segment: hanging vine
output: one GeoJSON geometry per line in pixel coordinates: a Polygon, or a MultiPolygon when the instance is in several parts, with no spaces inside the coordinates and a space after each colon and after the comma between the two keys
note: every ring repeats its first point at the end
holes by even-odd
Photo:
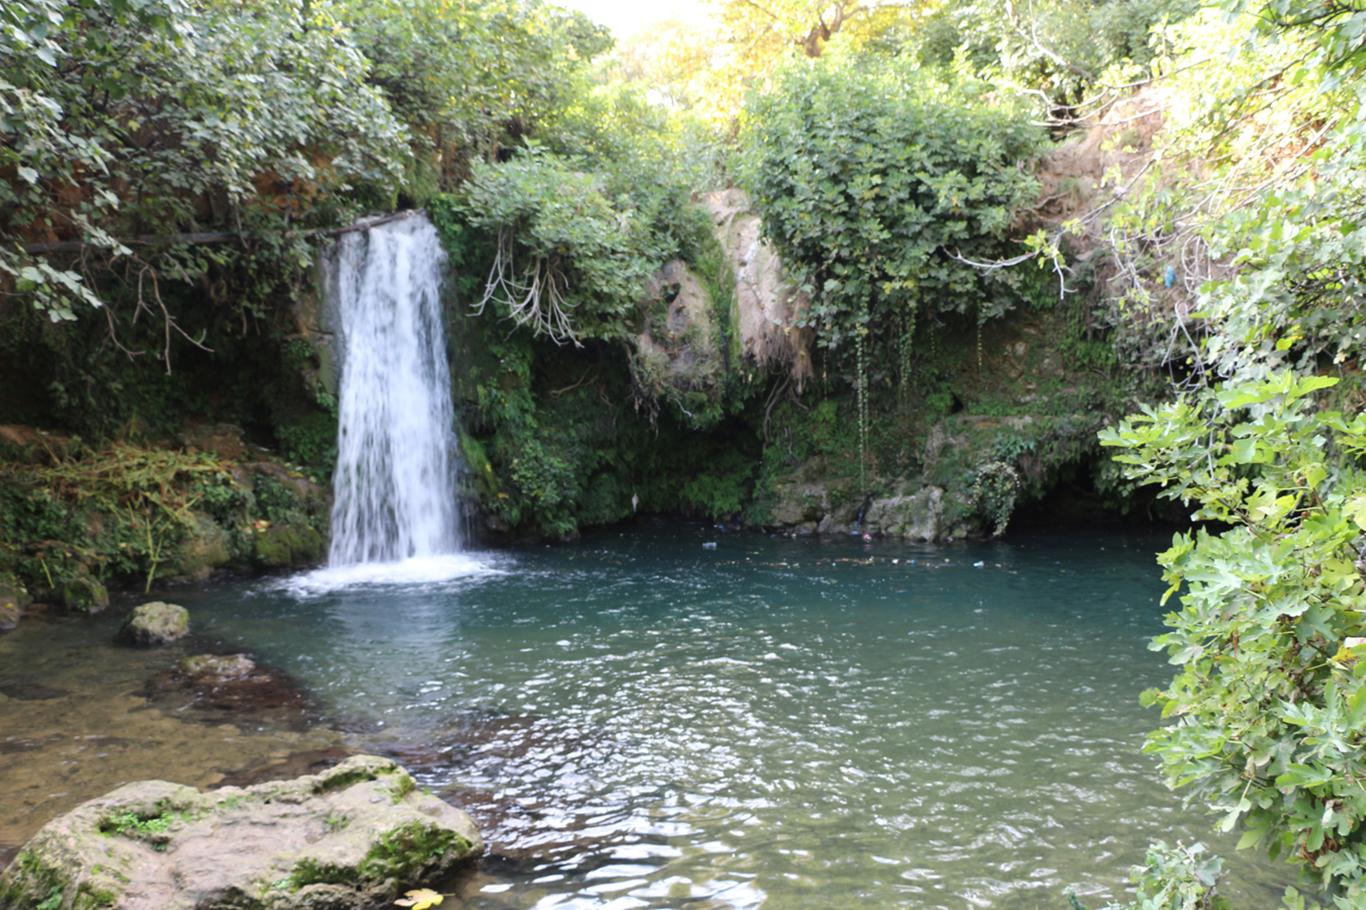
{"type": "Polygon", "coordinates": [[[898,339],[898,381],[900,398],[903,404],[909,404],[912,373],[917,310],[914,302],[908,302],[902,311],[900,331],[898,339]]]}
{"type": "Polygon", "coordinates": [[[868,407],[868,375],[866,349],[868,310],[868,305],[865,299],[859,305],[859,323],[855,332],[855,342],[857,377],[857,414],[860,490],[867,491],[868,407]]]}

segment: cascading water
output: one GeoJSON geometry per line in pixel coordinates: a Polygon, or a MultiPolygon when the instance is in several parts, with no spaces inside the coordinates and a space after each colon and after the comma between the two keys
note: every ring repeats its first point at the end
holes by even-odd
{"type": "Polygon", "coordinates": [[[340,316],[342,353],[338,443],[329,567],[335,568],[453,554],[462,548],[456,485],[459,466],[453,429],[454,417],[441,314],[441,285],[445,255],[434,227],[423,215],[414,215],[342,237],[329,261],[329,288],[340,316]]]}

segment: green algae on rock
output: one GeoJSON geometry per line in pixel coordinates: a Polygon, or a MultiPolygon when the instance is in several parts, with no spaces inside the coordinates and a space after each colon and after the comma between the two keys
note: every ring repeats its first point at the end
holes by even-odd
{"type": "Polygon", "coordinates": [[[200,654],[183,658],[177,666],[178,672],[197,681],[215,682],[248,678],[258,671],[256,663],[244,654],[220,655],[200,654]]]}
{"type": "Polygon", "coordinates": [[[311,564],[320,562],[326,550],[326,542],[319,532],[306,523],[291,523],[276,524],[257,532],[254,537],[254,548],[255,562],[263,569],[276,569],[311,564]]]}
{"type": "Polygon", "coordinates": [[[147,647],[163,645],[184,637],[189,631],[189,612],[182,606],[158,601],[154,601],[135,607],[119,631],[119,639],[126,643],[147,647]]]}
{"type": "Polygon", "coordinates": [[[362,908],[390,902],[406,888],[439,883],[484,848],[481,838],[467,814],[417,789],[407,772],[390,760],[357,755],[320,774],[250,787],[204,791],[163,781],[135,782],[83,805],[43,827],[0,878],[0,910],[27,910],[40,904],[56,910],[280,910],[303,907],[362,908]]]}
{"type": "Polygon", "coordinates": [[[23,615],[24,610],[33,600],[24,586],[15,576],[8,574],[0,574],[0,633],[9,631],[16,627],[23,615]]]}
{"type": "Polygon", "coordinates": [[[86,613],[98,613],[108,607],[110,601],[107,589],[103,583],[91,575],[81,572],[64,583],[56,593],[56,599],[66,608],[74,611],[86,613]]]}

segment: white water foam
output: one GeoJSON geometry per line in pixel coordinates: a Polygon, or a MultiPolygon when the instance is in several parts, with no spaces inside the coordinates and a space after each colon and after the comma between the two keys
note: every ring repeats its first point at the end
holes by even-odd
{"type": "Polygon", "coordinates": [[[377,562],[338,566],[328,566],[281,580],[277,587],[297,597],[313,597],[348,588],[420,585],[433,585],[458,581],[474,580],[506,574],[487,554],[452,553],[414,557],[394,562],[377,562]]]}

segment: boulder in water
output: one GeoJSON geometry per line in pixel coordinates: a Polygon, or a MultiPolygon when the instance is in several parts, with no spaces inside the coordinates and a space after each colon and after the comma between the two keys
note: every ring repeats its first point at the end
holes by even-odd
{"type": "Polygon", "coordinates": [[[201,654],[187,657],[180,661],[178,668],[181,673],[197,682],[214,683],[250,678],[257,673],[257,664],[245,654],[219,655],[201,654]]]}
{"type": "Polygon", "coordinates": [[[25,846],[0,878],[0,910],[103,908],[107,910],[280,910],[299,908],[346,910],[388,905],[405,889],[439,884],[484,847],[469,815],[416,788],[410,775],[389,759],[358,755],[320,774],[244,788],[231,787],[204,792],[164,781],[135,782],[85,804],[48,824],[25,846]]]}
{"type": "Polygon", "coordinates": [[[178,605],[157,601],[141,605],[134,609],[120,630],[119,637],[122,641],[143,647],[163,645],[184,637],[189,632],[189,613],[185,608],[178,605]]]}

